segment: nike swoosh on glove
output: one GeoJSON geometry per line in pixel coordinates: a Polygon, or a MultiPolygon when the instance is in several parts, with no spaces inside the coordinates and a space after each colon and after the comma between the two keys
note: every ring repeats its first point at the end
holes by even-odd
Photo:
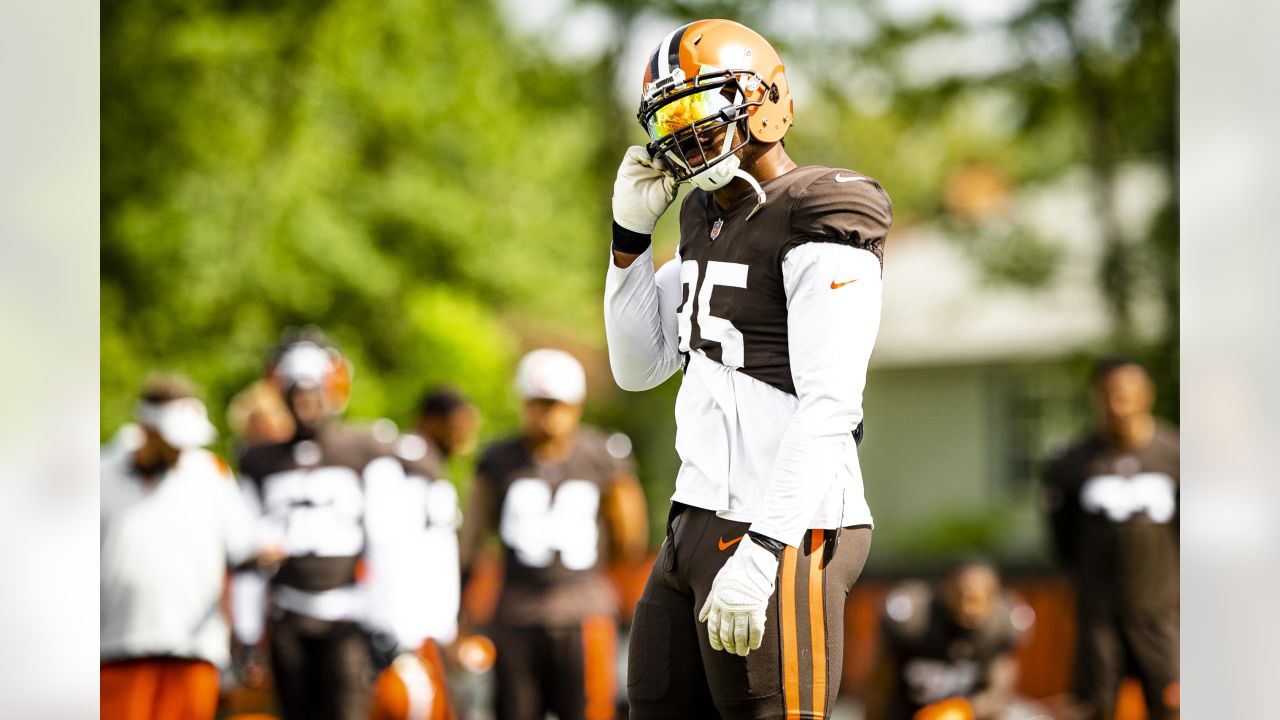
{"type": "Polygon", "coordinates": [[[756,544],[748,536],[743,538],[739,548],[726,562],[713,581],[710,593],[699,614],[699,621],[707,623],[708,638],[712,649],[744,656],[760,647],[763,638],[768,602],[774,591],[779,561],[772,553],[756,544]]]}
{"type": "Polygon", "coordinates": [[[613,219],[620,226],[633,232],[645,235],[651,235],[658,219],[673,202],[677,191],[677,182],[662,170],[663,164],[660,159],[651,158],[644,146],[632,146],[627,149],[618,171],[614,186],[612,199],[613,219]]]}

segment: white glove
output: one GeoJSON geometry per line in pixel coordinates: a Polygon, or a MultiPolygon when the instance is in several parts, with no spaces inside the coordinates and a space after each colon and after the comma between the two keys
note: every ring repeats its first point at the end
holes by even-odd
{"type": "Polygon", "coordinates": [[[665,212],[676,196],[677,186],[674,178],[662,171],[663,164],[660,159],[651,158],[644,146],[631,146],[627,150],[618,171],[614,186],[612,201],[613,219],[619,226],[636,233],[651,234],[659,217],[665,212]]]}
{"type": "Polygon", "coordinates": [[[710,593],[699,614],[699,622],[706,621],[709,641],[712,648],[743,656],[760,647],[764,632],[768,602],[774,591],[779,560],[769,551],[752,542],[751,536],[744,536],[738,549],[728,560],[714,579],[710,593]]]}

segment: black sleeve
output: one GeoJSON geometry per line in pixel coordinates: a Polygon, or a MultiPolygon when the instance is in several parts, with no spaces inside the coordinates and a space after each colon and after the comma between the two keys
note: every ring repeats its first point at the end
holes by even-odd
{"type": "Polygon", "coordinates": [[[1041,493],[1042,505],[1047,517],[1051,548],[1058,561],[1065,569],[1074,570],[1077,564],[1076,549],[1076,536],[1079,528],[1080,510],[1071,479],[1070,453],[1065,453],[1046,462],[1043,468],[1041,493]]]}
{"type": "Polygon", "coordinates": [[[474,472],[476,479],[485,482],[492,482],[496,478],[497,466],[497,456],[499,455],[495,446],[491,446],[484,449],[480,454],[476,463],[474,472]]]}
{"type": "Polygon", "coordinates": [[[237,476],[242,482],[247,480],[256,484],[264,476],[263,467],[263,446],[251,446],[242,450],[237,457],[237,476]]]}

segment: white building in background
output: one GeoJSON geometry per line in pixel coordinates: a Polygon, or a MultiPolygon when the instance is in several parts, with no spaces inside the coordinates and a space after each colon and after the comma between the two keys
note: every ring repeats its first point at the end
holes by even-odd
{"type": "MultiPolygon", "coordinates": [[[[1038,460],[1076,434],[1089,416],[1082,376],[1090,358],[1107,351],[1111,323],[1097,277],[1103,244],[1086,174],[1082,169],[1046,186],[1021,189],[1011,200],[1001,222],[1019,225],[1060,249],[1059,262],[1045,286],[1030,288],[990,281],[980,263],[966,252],[966,242],[947,236],[941,225],[925,224],[894,229],[886,248],[884,310],[866,395],[866,437],[861,452],[869,502],[879,520],[873,564],[889,564],[992,546],[1008,561],[1044,558],[1034,488],[1038,460]]],[[[1115,199],[1118,219],[1127,237],[1139,237],[1169,192],[1157,167],[1133,166],[1120,173],[1115,199]]],[[[1165,323],[1156,287],[1135,290],[1134,323],[1143,339],[1155,340],[1165,323]]]]}

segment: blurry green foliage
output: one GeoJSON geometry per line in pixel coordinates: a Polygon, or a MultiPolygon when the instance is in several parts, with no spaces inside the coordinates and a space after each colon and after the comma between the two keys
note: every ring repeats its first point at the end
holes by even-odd
{"type": "Polygon", "coordinates": [[[891,530],[894,542],[889,542],[889,549],[874,559],[875,567],[891,567],[908,563],[913,559],[928,558],[938,561],[953,561],[968,554],[978,554],[994,557],[999,555],[1012,524],[1008,509],[994,507],[979,511],[951,511],[944,516],[908,525],[900,524],[891,530]]]}
{"type": "Polygon", "coordinates": [[[512,333],[515,313],[599,346],[598,288],[607,244],[601,241],[607,173],[590,162],[602,134],[581,76],[523,53],[487,2],[414,1],[379,3],[118,2],[103,9],[102,429],[105,435],[126,418],[142,373],[156,365],[185,371],[204,384],[216,406],[259,373],[265,352],[288,324],[320,323],[354,360],[357,372],[350,414],[405,419],[420,389],[434,381],[450,379],[476,398],[497,427],[514,418],[508,390],[519,343],[512,333]]]}
{"type": "Polygon", "coordinates": [[[950,239],[963,245],[967,253],[976,259],[988,283],[995,285],[1007,285],[1033,289],[1042,287],[1049,281],[1060,264],[1064,254],[1061,247],[1037,236],[1034,231],[1022,226],[1003,227],[988,225],[980,228],[970,223],[948,223],[946,227],[950,239]]]}

